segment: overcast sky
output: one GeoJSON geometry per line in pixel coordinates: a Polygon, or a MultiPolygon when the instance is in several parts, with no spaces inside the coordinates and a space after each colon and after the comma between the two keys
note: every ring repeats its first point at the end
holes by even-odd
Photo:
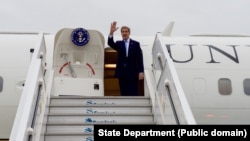
{"type": "MultiPolygon", "coordinates": [[[[250,0],[0,0],[0,31],[25,31],[40,32],[38,31],[48,32],[54,34],[62,28],[73,28],[82,27],[88,29],[96,29],[106,35],[108,35],[110,24],[114,20],[118,22],[118,26],[127,25],[131,27],[131,35],[155,35],[155,33],[163,31],[168,24],[173,20],[175,24],[172,35],[177,36],[183,36],[197,34],[237,34],[250,35],[250,20],[249,16],[250,12],[250,0]]],[[[120,34],[118,31],[116,34],[120,34]]]]}

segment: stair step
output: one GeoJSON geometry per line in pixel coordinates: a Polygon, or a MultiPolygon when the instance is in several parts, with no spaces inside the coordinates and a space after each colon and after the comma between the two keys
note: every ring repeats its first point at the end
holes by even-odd
{"type": "Polygon", "coordinates": [[[52,97],[51,99],[51,103],[52,107],[54,105],[60,106],[58,105],[69,106],[69,105],[71,106],[90,105],[106,105],[104,106],[111,105],[121,105],[140,104],[150,104],[150,100],[148,97],[140,96],[128,96],[124,97],[118,96],[108,96],[100,97],[96,96],[92,97],[76,96],[58,96],[56,97],[52,97]]]}
{"type": "Polygon", "coordinates": [[[48,123],[60,123],[62,124],[69,123],[67,124],[76,123],[80,124],[85,123],[91,123],[96,124],[94,123],[107,124],[119,124],[124,122],[129,123],[146,123],[148,122],[151,123],[153,122],[153,115],[151,114],[133,114],[135,115],[129,114],[131,115],[125,114],[119,114],[111,115],[113,114],[105,115],[101,115],[85,114],[83,115],[74,115],[76,116],[70,115],[49,115],[48,118],[48,123]]]}
{"type": "Polygon", "coordinates": [[[95,96],[52,96],[49,107],[49,112],[47,116],[46,130],[45,137],[45,141],[78,141],[82,140],[87,141],[94,141],[94,125],[108,125],[112,124],[129,125],[151,125],[155,124],[153,115],[151,102],[149,97],[141,96],[101,96],[103,97],[95,96]]]}
{"type": "Polygon", "coordinates": [[[152,113],[151,107],[150,105],[142,106],[141,105],[139,106],[102,106],[50,106],[50,113],[61,114],[98,114],[114,114],[131,113],[141,113],[139,114],[148,113],[152,113]],[[134,110],[131,110],[132,109],[134,110]]]}
{"type": "Polygon", "coordinates": [[[58,134],[53,134],[51,135],[45,136],[45,141],[94,141],[94,137],[93,135],[85,136],[81,134],[74,134],[68,135],[62,134],[64,135],[58,134]]]}
{"type": "Polygon", "coordinates": [[[82,125],[54,125],[56,124],[47,126],[47,131],[46,135],[51,134],[63,134],[61,133],[67,134],[65,133],[69,134],[71,133],[84,134],[93,134],[94,132],[94,125],[88,125],[90,124],[82,125]]]}

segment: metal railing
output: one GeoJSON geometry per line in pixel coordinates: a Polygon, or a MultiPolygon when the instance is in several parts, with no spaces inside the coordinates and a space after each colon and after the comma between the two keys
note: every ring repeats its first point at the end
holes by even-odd
{"type": "Polygon", "coordinates": [[[39,103],[41,103],[41,100],[46,91],[46,86],[44,82],[44,79],[46,62],[45,58],[46,50],[44,38],[44,34],[40,32],[39,36],[39,40],[31,59],[30,65],[28,71],[26,78],[25,84],[20,101],[18,107],[16,115],[12,129],[10,137],[10,141],[27,141],[27,140],[31,141],[34,137],[34,129],[38,121],[36,115],[39,114],[40,110],[39,103]]]}
{"type": "Polygon", "coordinates": [[[149,83],[154,83],[155,87],[153,91],[155,91],[149,95],[151,96],[155,115],[156,124],[196,124],[194,117],[181,84],[179,80],[177,72],[173,62],[169,55],[167,50],[162,42],[162,38],[161,34],[157,34],[155,40],[152,51],[153,63],[153,67],[152,72],[146,72],[146,79],[151,78],[151,82],[147,81],[149,83]]]}

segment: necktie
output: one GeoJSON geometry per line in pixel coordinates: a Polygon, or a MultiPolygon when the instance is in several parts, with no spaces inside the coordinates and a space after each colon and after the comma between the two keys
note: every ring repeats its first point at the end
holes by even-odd
{"type": "Polygon", "coordinates": [[[126,58],[128,55],[128,51],[129,45],[127,40],[124,40],[125,44],[126,52],[126,58]]]}

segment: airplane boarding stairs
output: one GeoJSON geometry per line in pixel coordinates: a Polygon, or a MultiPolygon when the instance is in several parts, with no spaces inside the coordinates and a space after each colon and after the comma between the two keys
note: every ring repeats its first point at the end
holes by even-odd
{"type": "Polygon", "coordinates": [[[154,121],[152,111],[152,107],[150,103],[150,99],[147,97],[128,97],[110,96],[102,97],[68,96],[59,96],[55,97],[51,97],[51,100],[49,108],[49,112],[47,118],[46,128],[45,135],[45,141],[74,141],[93,140],[94,125],[99,124],[155,124],[154,121]]]}
{"type": "MultiPolygon", "coordinates": [[[[19,104],[11,134],[10,141],[53,141],[57,140],[64,141],[78,141],[80,140],[93,141],[93,126],[96,124],[132,124],[161,125],[174,124],[178,125],[183,124],[196,124],[193,115],[178,79],[175,68],[164,47],[161,42],[161,36],[157,34],[152,51],[153,59],[153,69],[145,69],[144,92],[144,96],[132,97],[111,96],[95,95],[97,96],[87,95],[74,95],[68,95],[57,93],[57,95],[52,93],[53,85],[57,82],[55,69],[46,68],[46,49],[44,40],[44,36],[41,32],[39,43],[34,52],[31,61],[22,95],[19,104]]],[[[73,80],[79,82],[77,78],[68,79],[60,78],[59,84],[62,85],[65,80],[73,80]]],[[[79,87],[74,86],[73,91],[79,87]]],[[[83,85],[88,85],[91,81],[83,85]]],[[[71,83],[67,83],[66,87],[71,83]]],[[[65,87],[60,87],[60,90],[65,87]]],[[[81,88],[79,92],[83,90],[81,88]]]]}

